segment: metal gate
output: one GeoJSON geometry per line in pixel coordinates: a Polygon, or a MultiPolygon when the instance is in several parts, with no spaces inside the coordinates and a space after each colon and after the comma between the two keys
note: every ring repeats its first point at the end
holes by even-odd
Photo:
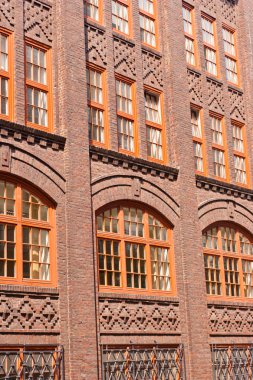
{"type": "Polygon", "coordinates": [[[33,350],[22,349],[16,350],[10,348],[9,350],[0,350],[0,380],[64,380],[63,355],[63,348],[59,347],[58,349],[50,350],[45,349],[41,350],[37,349],[33,350]]]}
{"type": "Polygon", "coordinates": [[[214,345],[211,348],[212,354],[213,380],[253,380],[253,345],[238,345],[222,346],[214,345]]]}
{"type": "Polygon", "coordinates": [[[160,347],[156,346],[151,348],[134,346],[122,348],[123,347],[118,348],[102,347],[102,376],[103,380],[184,380],[184,355],[183,344],[176,347],[160,347]]]}

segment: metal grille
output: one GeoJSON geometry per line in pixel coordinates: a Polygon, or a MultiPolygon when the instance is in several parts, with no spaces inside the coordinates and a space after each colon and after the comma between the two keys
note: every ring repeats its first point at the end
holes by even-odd
{"type": "Polygon", "coordinates": [[[237,346],[233,345],[225,347],[212,346],[212,355],[213,377],[214,380],[253,380],[253,345],[241,346],[237,346]]]}
{"type": "Polygon", "coordinates": [[[0,380],[64,380],[63,361],[63,349],[61,348],[56,350],[24,350],[26,349],[4,351],[0,350],[0,380]]]}
{"type": "Polygon", "coordinates": [[[181,345],[175,348],[161,347],[146,348],[142,347],[112,348],[102,347],[102,362],[103,380],[184,380],[184,365],[183,346],[181,345]]]}

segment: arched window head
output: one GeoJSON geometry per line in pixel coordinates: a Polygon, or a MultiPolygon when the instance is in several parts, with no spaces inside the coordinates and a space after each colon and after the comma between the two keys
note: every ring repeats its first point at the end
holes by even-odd
{"type": "Polygon", "coordinates": [[[0,179],[0,283],[7,283],[29,285],[33,285],[52,286],[55,282],[55,263],[54,240],[54,210],[48,201],[41,195],[17,182],[12,182],[7,179],[0,179]]]}
{"type": "Polygon", "coordinates": [[[174,276],[172,246],[172,231],[158,216],[136,204],[130,204],[128,202],[104,210],[97,215],[97,249],[99,278],[100,290],[136,292],[173,292],[174,288],[173,277],[174,276]]]}
{"type": "Polygon", "coordinates": [[[211,227],[204,231],[203,236],[203,242],[204,258],[206,285],[207,294],[211,296],[236,297],[244,299],[253,298],[253,237],[243,230],[234,225],[220,224],[211,227]]]}

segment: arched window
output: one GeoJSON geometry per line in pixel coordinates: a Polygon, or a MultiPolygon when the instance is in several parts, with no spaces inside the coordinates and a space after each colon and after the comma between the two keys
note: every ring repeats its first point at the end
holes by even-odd
{"type": "Polygon", "coordinates": [[[54,240],[54,210],[43,196],[39,195],[32,190],[16,182],[11,182],[7,179],[0,179],[0,283],[16,283],[26,285],[36,285],[51,286],[55,281],[55,269],[54,240]]]}
{"type": "Polygon", "coordinates": [[[135,205],[129,205],[129,202],[105,210],[97,216],[97,247],[100,290],[113,289],[116,291],[141,292],[159,292],[161,291],[172,292],[174,288],[173,280],[172,249],[172,231],[158,216],[147,210],[135,205]]]}
{"type": "Polygon", "coordinates": [[[243,298],[253,298],[253,238],[246,232],[234,226],[233,225],[214,225],[203,233],[203,242],[206,286],[207,294],[214,296],[236,297],[243,298]]]}

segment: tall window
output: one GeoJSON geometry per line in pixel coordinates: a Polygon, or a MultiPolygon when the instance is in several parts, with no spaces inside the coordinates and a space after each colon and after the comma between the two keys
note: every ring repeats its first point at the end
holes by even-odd
{"type": "Polygon", "coordinates": [[[12,37],[11,35],[5,32],[0,29],[0,117],[6,119],[10,119],[12,111],[11,86],[12,77],[11,73],[10,46],[10,41],[12,37]]]}
{"type": "Polygon", "coordinates": [[[118,132],[119,148],[126,151],[131,152],[135,152],[135,125],[134,114],[133,97],[133,93],[134,89],[133,88],[134,84],[118,79],[116,79],[116,85],[117,107],[117,116],[118,132]]]}
{"type": "Polygon", "coordinates": [[[191,111],[191,122],[193,141],[194,152],[195,164],[195,170],[200,172],[204,172],[204,168],[203,147],[203,138],[201,120],[200,114],[200,110],[196,109],[197,108],[192,108],[191,111]]]}
{"type": "Polygon", "coordinates": [[[234,160],[235,178],[238,183],[246,185],[247,183],[246,157],[245,145],[244,140],[244,126],[240,125],[236,123],[232,123],[233,135],[233,146],[234,160]]]}
{"type": "Polygon", "coordinates": [[[104,83],[103,76],[106,74],[98,68],[88,67],[87,70],[87,87],[88,91],[87,95],[88,101],[89,123],[89,135],[91,143],[98,143],[105,144],[105,124],[104,87],[104,83]]]}
{"type": "Polygon", "coordinates": [[[216,116],[210,115],[211,120],[212,138],[212,143],[213,161],[214,175],[221,178],[226,179],[227,175],[226,174],[226,160],[225,143],[224,139],[223,122],[222,118],[216,116]]]}
{"type": "Polygon", "coordinates": [[[172,232],[167,226],[151,213],[143,209],[127,204],[121,206],[106,210],[97,216],[97,248],[99,267],[99,279],[100,289],[106,288],[125,291],[144,291],[153,292],[162,291],[171,292],[173,288],[172,285],[172,232]]]}
{"type": "Polygon", "coordinates": [[[50,51],[36,44],[26,42],[26,91],[27,113],[27,122],[29,126],[48,129],[50,127],[51,107],[52,109],[51,100],[51,89],[50,66],[50,51]]]}
{"type": "Polygon", "coordinates": [[[157,0],[139,0],[140,18],[141,38],[142,42],[143,42],[153,47],[156,47],[156,29],[155,8],[155,1],[157,0]]]}
{"type": "Polygon", "coordinates": [[[84,5],[85,15],[96,21],[100,21],[100,4],[101,0],[84,0],[84,5]]]}
{"type": "Polygon", "coordinates": [[[54,261],[52,258],[53,234],[53,210],[41,199],[36,195],[25,189],[19,184],[1,180],[0,183],[0,282],[4,283],[8,282],[14,283],[33,284],[51,286],[54,279],[53,267],[54,261]]]}
{"type": "Polygon", "coordinates": [[[228,81],[234,83],[234,84],[238,84],[238,78],[237,59],[235,41],[235,32],[227,28],[223,27],[222,31],[223,33],[223,39],[225,55],[226,71],[226,76],[228,81]]]}
{"type": "Polygon", "coordinates": [[[202,16],[202,31],[204,46],[205,63],[205,67],[206,71],[213,75],[217,76],[217,49],[216,45],[214,28],[215,28],[214,24],[214,20],[211,19],[206,17],[207,16],[202,16]]]}
{"type": "Polygon", "coordinates": [[[205,267],[206,286],[207,294],[210,295],[246,298],[253,298],[253,239],[248,235],[239,229],[226,225],[219,225],[208,229],[203,234],[204,263],[205,267]]]}
{"type": "Polygon", "coordinates": [[[188,64],[192,65],[196,65],[196,61],[195,44],[194,36],[193,17],[193,9],[187,5],[183,5],[183,20],[184,28],[185,40],[186,60],[188,64]]]}
{"type": "Polygon", "coordinates": [[[161,95],[158,93],[147,91],[145,91],[145,114],[147,130],[147,143],[148,157],[152,159],[160,160],[164,160],[163,153],[163,130],[161,108],[160,99],[161,95]]]}
{"type": "Polygon", "coordinates": [[[112,0],[112,25],[114,29],[125,34],[129,34],[129,0],[112,0]]]}

